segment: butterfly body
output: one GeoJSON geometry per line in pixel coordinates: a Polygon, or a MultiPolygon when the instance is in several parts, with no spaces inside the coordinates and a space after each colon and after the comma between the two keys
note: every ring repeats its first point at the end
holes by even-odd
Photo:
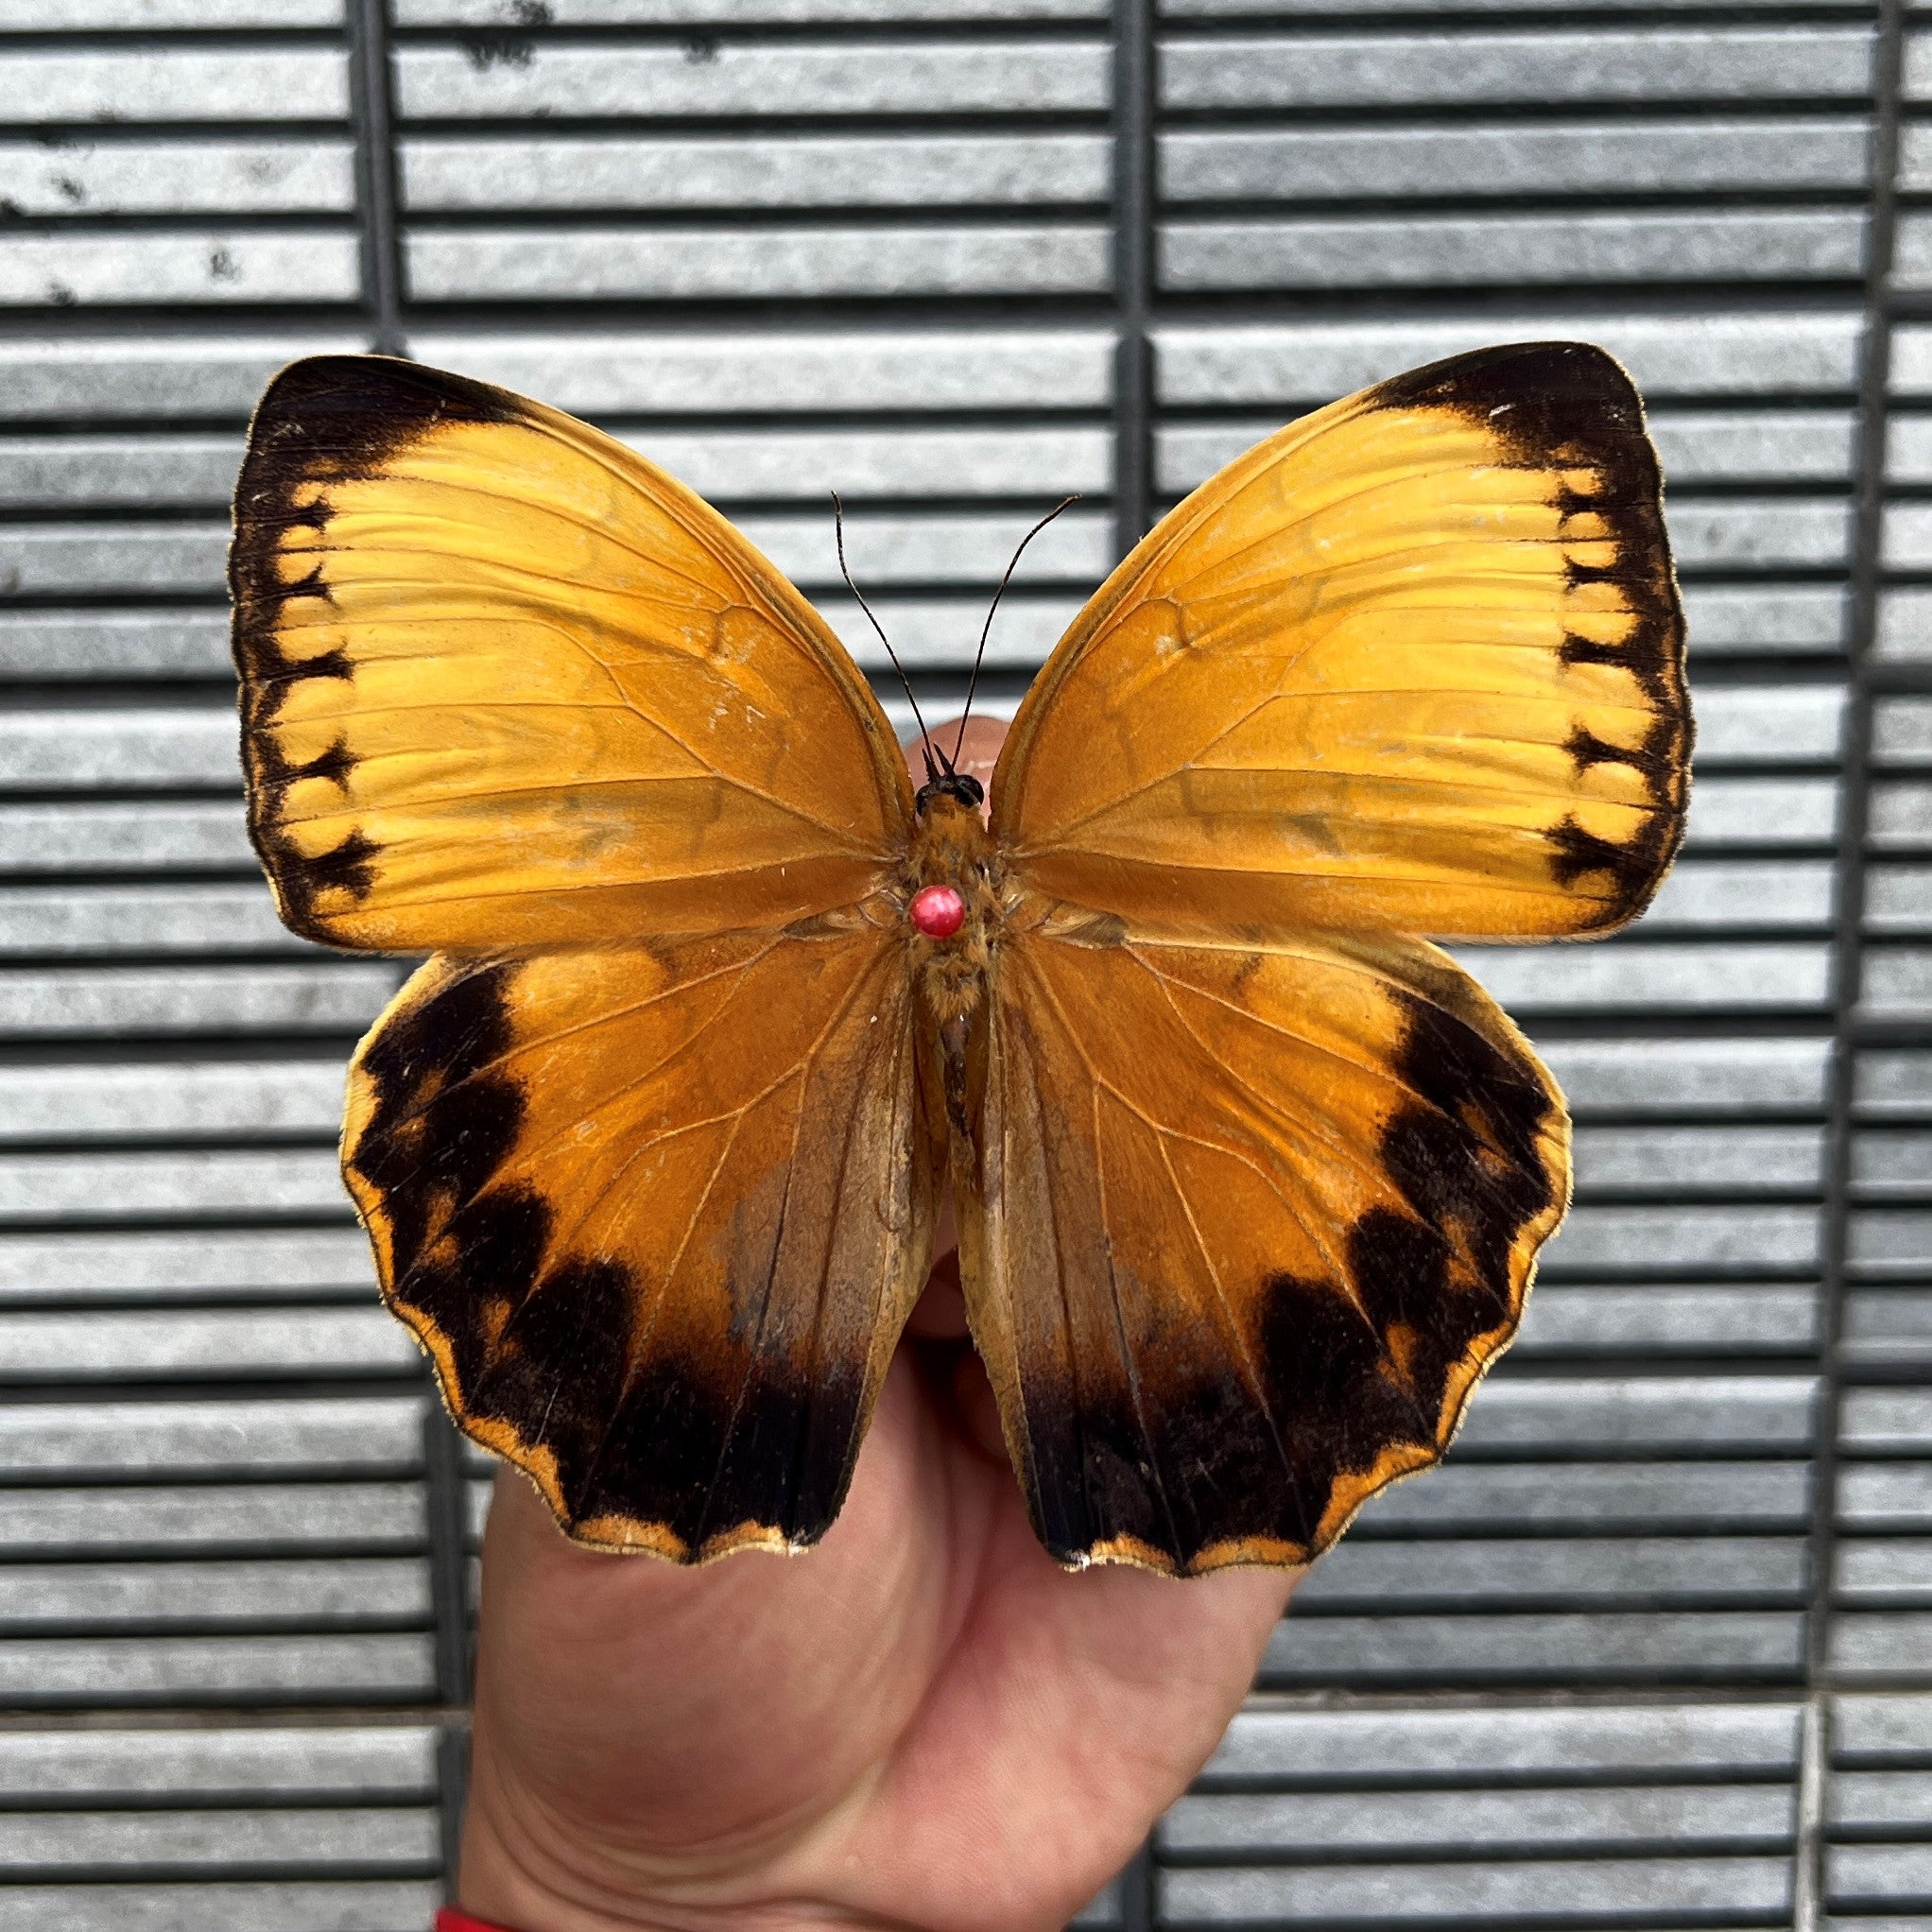
{"type": "Polygon", "coordinates": [[[319,356],[283,371],[258,410],[237,495],[233,576],[251,833],[289,923],[325,944],[429,953],[352,1061],[342,1162],[388,1304],[421,1339],[461,1426],[526,1470],[573,1537],[685,1561],[813,1544],[835,1518],[902,1328],[926,1280],[944,1179],[954,1183],[967,1312],[1037,1533],[1063,1564],[1121,1560],[1172,1575],[1311,1561],[1385,1484],[1436,1461],[1523,1315],[1538,1251],[1568,1206],[1570,1129],[1560,1092],[1506,1015],[1431,938],[1536,940],[1607,933],[1643,910],[1682,837],[1690,738],[1682,618],[1638,399],[1623,371],[1587,344],[1530,343],[1472,353],[1346,398],[1268,439],[1172,510],[1103,583],[1026,695],[987,791],[939,768],[916,794],[884,710],[822,618],[717,512],[629,448],[543,405],[398,360],[319,356]]]}
{"type": "Polygon", "coordinates": [[[973,793],[979,789],[948,788],[943,781],[925,786],[916,799],[911,847],[906,871],[910,890],[905,904],[918,1002],[940,1052],[948,1119],[956,1148],[970,1143],[973,1130],[967,1108],[967,1061],[973,1022],[984,1006],[987,978],[1006,914],[1005,887],[998,853],[973,793]],[[938,924],[951,924],[951,909],[941,895],[957,897],[959,923],[950,931],[928,930],[916,916],[923,906],[947,914],[938,924]]]}

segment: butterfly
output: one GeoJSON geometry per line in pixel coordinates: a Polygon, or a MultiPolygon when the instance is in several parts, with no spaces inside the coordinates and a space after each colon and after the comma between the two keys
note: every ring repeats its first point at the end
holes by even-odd
{"type": "Polygon", "coordinates": [[[287,924],[326,946],[429,954],[353,1057],[341,1159],[388,1305],[418,1336],[461,1428],[528,1473],[574,1539],[682,1561],[812,1544],[836,1518],[900,1331],[926,1279],[944,1185],[957,1193],[966,1307],[1035,1530],[1061,1564],[1121,1561],[1173,1575],[1311,1561],[1381,1487],[1442,1457],[1474,1387],[1520,1323],[1536,1257],[1569,1202],[1564,1101],[1518,1030],[1434,939],[1578,940],[1622,927],[1648,903],[1682,837],[1690,739],[1681,611],[1638,394],[1602,350],[1549,341],[1482,350],[1402,375],[1306,416],[1243,455],[1171,511],[1099,587],[1024,696],[984,799],[940,738],[916,790],[884,709],[824,620],[727,520],[637,453],[569,416],[498,388],[393,358],[321,355],[285,369],[259,405],[238,486],[231,572],[251,835],[287,924]]]}

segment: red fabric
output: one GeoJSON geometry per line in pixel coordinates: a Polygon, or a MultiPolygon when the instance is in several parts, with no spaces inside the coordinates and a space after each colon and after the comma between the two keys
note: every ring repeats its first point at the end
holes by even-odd
{"type": "Polygon", "coordinates": [[[443,1907],[438,1911],[433,1932],[509,1932],[509,1928],[502,1927],[469,1915],[455,1907],[443,1907]]]}

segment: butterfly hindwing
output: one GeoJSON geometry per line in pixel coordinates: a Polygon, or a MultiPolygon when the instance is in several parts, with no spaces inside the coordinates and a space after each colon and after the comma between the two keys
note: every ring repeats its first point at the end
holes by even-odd
{"type": "Polygon", "coordinates": [[[1631,383],[1604,352],[1579,343],[1531,343],[1477,352],[1403,375],[1294,423],[1204,484],[1134,549],[1064,637],[1020,709],[993,786],[994,828],[1040,889],[1089,905],[1278,930],[1315,926],[1513,939],[1583,936],[1613,929],[1643,909],[1682,836],[1690,729],[1683,676],[1683,624],[1661,517],[1658,471],[1631,383]]]}
{"type": "Polygon", "coordinates": [[[1507,1017],[1443,955],[1420,940],[1316,933],[1276,942],[1213,942],[1061,906],[1010,934],[992,973],[981,1087],[982,1148],[961,1244],[969,1313],[1000,1401],[1007,1440],[1043,1541],[1062,1562],[1120,1559],[1183,1575],[1246,1562],[1302,1564],[1331,1544],[1369,1494],[1441,1456],[1475,1380],[1516,1331],[1537,1251],[1568,1204],[1568,1126],[1560,1096],[1507,1017]]]}
{"type": "Polygon", "coordinates": [[[470,1435],[526,1468],[578,1540],[696,1561],[746,1545],[779,1548],[815,1542],[837,1514],[886,1367],[929,1265],[936,1175],[901,942],[859,918],[781,935],[748,934],[543,954],[516,961],[431,960],[357,1052],[343,1138],[345,1173],[373,1240],[387,1300],[433,1354],[450,1407],[470,1435]]]}
{"type": "Polygon", "coordinates": [[[912,798],[887,719],[850,659],[801,595],[716,511],[619,443],[565,415],[482,384],[387,357],[324,356],[291,365],[259,405],[238,489],[231,570],[252,834],[289,925],[332,945],[475,952],[777,923],[856,903],[902,844],[912,798]]]}

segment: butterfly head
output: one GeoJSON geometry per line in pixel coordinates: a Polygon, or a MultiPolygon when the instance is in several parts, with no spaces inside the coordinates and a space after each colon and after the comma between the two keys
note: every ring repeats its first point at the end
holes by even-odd
{"type": "Polygon", "coordinates": [[[920,818],[924,819],[933,801],[941,797],[949,799],[976,813],[984,803],[985,794],[983,785],[975,777],[957,771],[941,755],[941,763],[925,785],[919,788],[915,798],[915,809],[920,818]]]}

